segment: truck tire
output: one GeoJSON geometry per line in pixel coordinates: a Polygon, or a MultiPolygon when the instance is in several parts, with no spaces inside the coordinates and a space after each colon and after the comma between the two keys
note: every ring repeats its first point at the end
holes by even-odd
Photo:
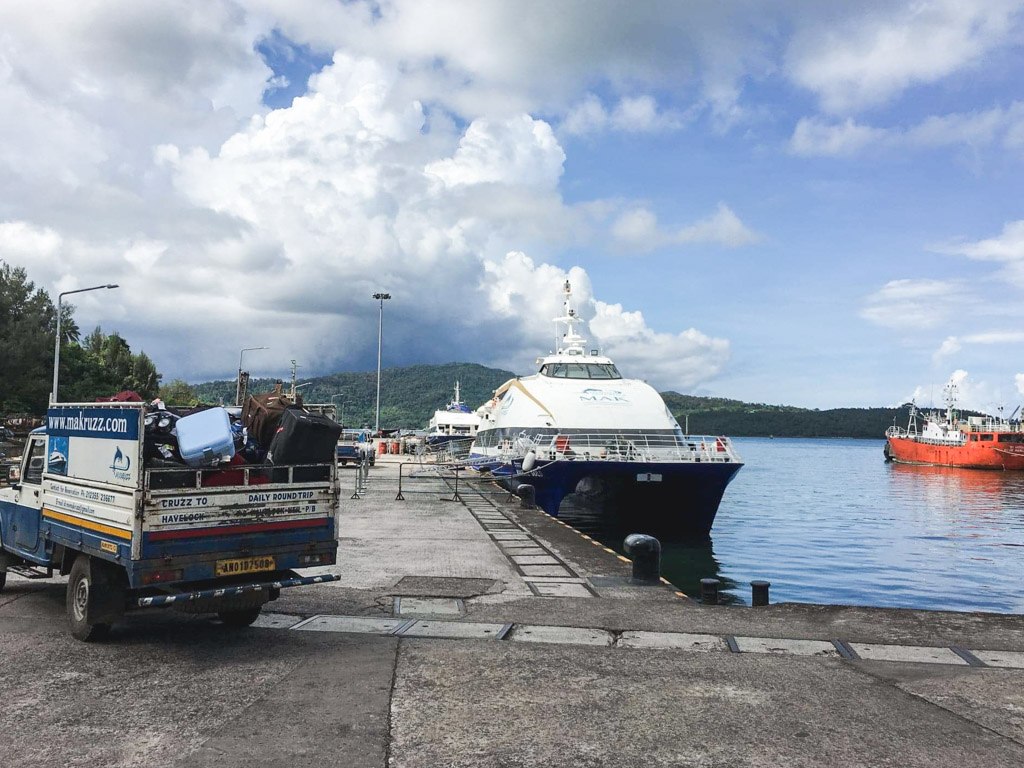
{"type": "Polygon", "coordinates": [[[228,627],[234,629],[240,629],[252,625],[261,613],[262,605],[250,608],[222,611],[218,613],[218,617],[223,624],[228,627]]]}
{"type": "Polygon", "coordinates": [[[0,570],[0,592],[2,592],[4,588],[6,581],[7,575],[6,570],[0,570]]]}
{"type": "Polygon", "coordinates": [[[111,624],[96,622],[90,618],[95,614],[98,600],[98,587],[94,578],[91,560],[87,555],[79,554],[74,563],[70,572],[66,596],[66,609],[72,636],[79,640],[87,642],[103,639],[109,632],[111,624]]]}

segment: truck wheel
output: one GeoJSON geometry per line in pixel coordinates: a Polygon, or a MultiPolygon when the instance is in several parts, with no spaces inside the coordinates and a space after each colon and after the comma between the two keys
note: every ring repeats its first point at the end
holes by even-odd
{"type": "Polygon", "coordinates": [[[0,572],[0,592],[2,592],[4,588],[6,581],[7,575],[5,569],[0,572]]]}
{"type": "Polygon", "coordinates": [[[245,628],[253,624],[260,614],[262,609],[262,605],[252,608],[224,611],[218,612],[218,617],[225,626],[235,629],[245,628]]]}
{"type": "Polygon", "coordinates": [[[92,574],[91,562],[88,556],[80,554],[75,561],[70,573],[66,597],[66,608],[72,635],[79,640],[88,642],[102,639],[108,634],[111,625],[107,623],[98,623],[90,620],[90,614],[95,612],[97,605],[97,586],[92,574]]]}

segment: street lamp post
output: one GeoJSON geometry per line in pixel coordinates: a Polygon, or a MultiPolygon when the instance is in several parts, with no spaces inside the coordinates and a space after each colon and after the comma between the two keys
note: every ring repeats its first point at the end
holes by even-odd
{"type": "Polygon", "coordinates": [[[373,294],[373,298],[379,300],[380,304],[379,321],[378,346],[377,373],[377,389],[375,419],[375,434],[379,434],[380,400],[381,366],[382,336],[383,302],[391,298],[390,293],[379,292],[373,294]]]}
{"type": "Polygon", "coordinates": [[[58,294],[57,310],[56,317],[56,332],[55,345],[52,390],[50,396],[50,403],[57,403],[58,395],[59,369],[60,342],[61,340],[61,310],[62,300],[64,296],[78,293],[103,289],[115,289],[119,287],[117,284],[105,284],[96,286],[68,291],[62,292],[58,294]]]}
{"type": "Polygon", "coordinates": [[[339,422],[338,422],[342,427],[344,424],[344,403],[345,405],[344,393],[337,393],[330,396],[330,400],[333,404],[335,398],[341,397],[341,408],[339,422]]]}
{"type": "Polygon", "coordinates": [[[270,349],[266,346],[257,346],[259,347],[243,348],[240,352],[237,381],[236,384],[236,392],[235,405],[238,406],[242,405],[241,401],[241,378],[243,370],[243,360],[244,352],[248,351],[263,350],[270,349]]]}

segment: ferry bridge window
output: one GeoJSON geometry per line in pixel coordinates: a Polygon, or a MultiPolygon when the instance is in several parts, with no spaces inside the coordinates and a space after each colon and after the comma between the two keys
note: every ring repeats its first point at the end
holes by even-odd
{"type": "Polygon", "coordinates": [[[980,440],[983,441],[993,441],[993,435],[991,434],[981,434],[980,436],[980,440]]]}
{"type": "Polygon", "coordinates": [[[604,363],[572,363],[547,363],[541,369],[541,375],[557,378],[584,379],[620,379],[621,375],[614,364],[604,363]]]}
{"type": "Polygon", "coordinates": [[[1024,443],[1024,434],[1016,433],[1011,434],[1000,434],[998,437],[998,442],[1013,443],[1024,443]]]}

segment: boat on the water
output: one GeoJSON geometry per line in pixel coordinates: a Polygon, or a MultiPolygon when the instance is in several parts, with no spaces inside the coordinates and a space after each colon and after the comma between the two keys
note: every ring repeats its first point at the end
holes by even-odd
{"type": "Polygon", "coordinates": [[[886,430],[885,458],[897,463],[997,470],[1024,470],[1024,429],[1021,422],[986,416],[969,416],[964,420],[956,409],[956,387],[952,383],[946,387],[946,410],[921,411],[912,402],[906,429],[893,425],[886,430]]]}
{"type": "Polygon", "coordinates": [[[465,455],[476,435],[481,422],[480,416],[472,411],[460,398],[460,383],[456,380],[454,390],[454,397],[444,408],[436,411],[430,420],[427,429],[426,441],[428,446],[433,449],[450,448],[448,449],[462,448],[461,454],[465,455]]]}
{"type": "Polygon", "coordinates": [[[566,328],[556,352],[537,359],[538,373],[510,380],[496,390],[492,399],[476,410],[482,421],[470,453],[470,466],[491,473],[511,489],[524,482],[534,486],[538,505],[555,517],[565,496],[578,490],[596,490],[616,500],[614,507],[637,517],[649,516],[695,534],[709,533],[725,489],[743,464],[728,437],[686,435],[657,391],[642,380],[623,378],[611,359],[585,346],[586,340],[575,331],[582,321],[573,307],[571,285],[567,280],[564,287],[564,314],[554,322],[566,328]]]}

